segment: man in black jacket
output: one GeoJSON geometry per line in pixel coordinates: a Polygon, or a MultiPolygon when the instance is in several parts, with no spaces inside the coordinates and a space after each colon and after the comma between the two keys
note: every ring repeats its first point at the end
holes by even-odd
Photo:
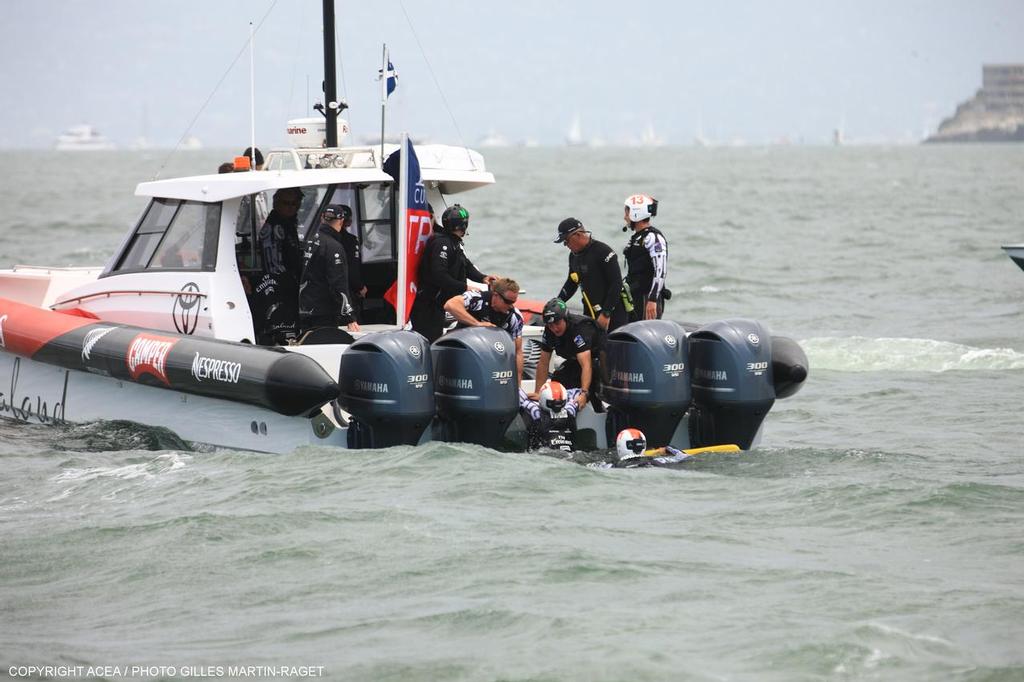
{"type": "Polygon", "coordinates": [[[571,217],[560,222],[555,243],[565,243],[570,250],[569,261],[569,274],[557,298],[567,302],[581,286],[585,313],[597,322],[602,329],[610,331],[628,322],[628,314],[623,296],[623,281],[616,254],[608,245],[592,238],[591,234],[578,219],[571,217]]]}
{"type": "Polygon", "coordinates": [[[297,232],[297,215],[303,195],[298,187],[277,189],[273,198],[273,208],[258,232],[258,242],[262,257],[262,273],[254,289],[252,305],[258,344],[286,344],[297,336],[299,321],[298,303],[300,278],[302,274],[303,262],[302,252],[297,232]]]}
{"type": "Polygon", "coordinates": [[[324,211],[323,221],[318,230],[311,253],[302,275],[299,297],[299,310],[301,327],[303,332],[316,328],[346,325],[349,331],[359,331],[359,326],[353,315],[348,277],[347,254],[339,236],[351,221],[352,213],[351,208],[342,204],[332,204],[324,211]]]}
{"type": "Polygon", "coordinates": [[[417,281],[417,293],[410,315],[410,321],[413,329],[425,337],[431,343],[443,334],[445,315],[444,304],[453,297],[466,292],[466,279],[490,285],[497,277],[480,272],[465,254],[463,240],[468,230],[469,214],[462,206],[456,204],[443,211],[441,225],[443,231],[434,233],[428,240],[418,266],[417,281]]]}

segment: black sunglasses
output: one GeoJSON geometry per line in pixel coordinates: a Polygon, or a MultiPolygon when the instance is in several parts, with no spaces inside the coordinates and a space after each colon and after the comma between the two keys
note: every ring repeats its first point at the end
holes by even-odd
{"type": "Polygon", "coordinates": [[[493,293],[499,297],[502,301],[508,305],[513,306],[516,304],[517,300],[511,300],[507,298],[502,294],[494,290],[493,293]]]}

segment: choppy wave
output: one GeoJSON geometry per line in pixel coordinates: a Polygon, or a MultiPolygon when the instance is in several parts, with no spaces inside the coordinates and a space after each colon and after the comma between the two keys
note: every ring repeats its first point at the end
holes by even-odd
{"type": "Polygon", "coordinates": [[[1024,353],[1008,348],[978,348],[939,340],[910,338],[871,338],[854,336],[845,338],[827,337],[811,338],[800,342],[809,358],[812,368],[845,371],[883,371],[888,370],[930,372],[942,372],[954,370],[1013,370],[1024,369],[1024,353]]]}

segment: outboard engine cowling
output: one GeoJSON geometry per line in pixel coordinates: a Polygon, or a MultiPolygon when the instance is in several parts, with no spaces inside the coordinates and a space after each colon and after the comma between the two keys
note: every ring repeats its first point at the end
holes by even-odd
{"type": "Polygon", "coordinates": [[[665,320],[647,320],[627,324],[610,333],[606,343],[605,380],[602,391],[604,400],[611,405],[606,418],[606,435],[609,443],[613,443],[619,431],[627,426],[643,430],[650,448],[666,446],[669,442],[691,401],[691,375],[685,331],[678,323],[665,320]]]}
{"type": "Polygon", "coordinates": [[[339,377],[340,395],[337,403],[352,416],[348,432],[348,447],[353,448],[379,448],[397,445],[416,445],[434,416],[434,398],[431,355],[425,339],[417,333],[409,331],[391,331],[366,335],[353,343],[341,356],[339,377]]]}
{"type": "Polygon", "coordinates": [[[772,342],[768,330],[756,320],[734,319],[714,322],[700,328],[689,336],[689,350],[693,379],[693,408],[689,420],[690,447],[733,443],[745,450],[750,448],[765,416],[773,405],[776,397],[772,368],[772,342]]]}
{"type": "Polygon", "coordinates": [[[790,397],[799,391],[808,375],[809,363],[806,355],[802,348],[792,339],[782,336],[772,336],[772,374],[776,397],[780,399],[790,397]]]}
{"type": "Polygon", "coordinates": [[[439,430],[434,436],[447,442],[469,442],[491,447],[499,446],[508,427],[518,413],[518,388],[516,378],[516,364],[515,341],[503,330],[492,327],[472,327],[457,330],[444,335],[432,344],[435,398],[439,430]]]}

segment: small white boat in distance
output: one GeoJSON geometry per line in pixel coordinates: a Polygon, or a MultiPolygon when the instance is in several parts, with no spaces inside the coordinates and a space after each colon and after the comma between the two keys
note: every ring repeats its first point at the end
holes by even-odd
{"type": "Polygon", "coordinates": [[[70,128],[58,137],[55,147],[56,151],[106,151],[116,149],[116,145],[101,134],[89,124],[80,124],[70,128]]]}

